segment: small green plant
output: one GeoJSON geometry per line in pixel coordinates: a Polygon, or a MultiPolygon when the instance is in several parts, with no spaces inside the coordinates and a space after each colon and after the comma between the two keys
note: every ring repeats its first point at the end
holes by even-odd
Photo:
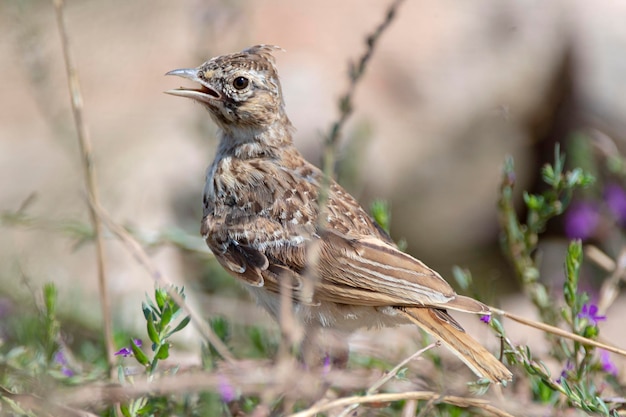
{"type": "Polygon", "coordinates": [[[527,210],[526,220],[522,224],[517,215],[514,204],[515,173],[513,159],[509,157],[505,163],[500,189],[499,212],[502,231],[502,246],[505,253],[511,261],[524,289],[538,309],[543,321],[550,324],[556,324],[560,315],[553,307],[554,305],[545,287],[539,280],[539,269],[534,258],[539,240],[539,235],[543,232],[549,220],[564,213],[571,201],[575,189],[590,186],[595,179],[578,168],[569,171],[565,171],[565,156],[560,151],[558,143],[555,148],[554,163],[545,165],[542,169],[542,178],[549,188],[541,194],[530,194],[525,191],[523,195],[527,210]]]}
{"type": "MultiPolygon", "coordinates": [[[[563,303],[554,302],[556,298],[539,279],[539,268],[536,253],[540,236],[549,220],[564,213],[571,201],[576,188],[587,187],[594,182],[594,178],[577,168],[570,171],[565,171],[565,157],[556,145],[554,165],[546,164],[542,170],[542,178],[549,188],[541,194],[523,193],[528,214],[525,223],[520,222],[513,206],[513,190],[515,176],[512,159],[508,159],[505,165],[501,189],[500,209],[504,251],[511,260],[524,289],[537,308],[543,321],[555,325],[565,324],[573,334],[592,340],[597,339],[599,332],[597,323],[607,318],[598,313],[597,306],[589,303],[588,293],[578,291],[578,286],[583,256],[581,240],[570,241],[564,265],[563,303]]],[[[600,396],[597,383],[615,370],[604,351],[598,354],[597,349],[577,341],[569,341],[549,335],[547,339],[551,346],[550,355],[562,364],[562,373],[555,379],[541,360],[535,359],[529,346],[513,346],[508,340],[502,324],[495,317],[491,322],[491,326],[502,339],[506,341],[504,353],[510,363],[522,365],[530,380],[534,398],[540,402],[558,404],[604,415],[617,415],[600,396]]]]}
{"type": "MultiPolygon", "coordinates": [[[[156,287],[154,294],[154,302],[149,298],[141,305],[146,324],[147,334],[151,344],[151,358],[141,349],[142,343],[140,339],[131,339],[129,347],[125,347],[116,352],[116,355],[126,356],[133,356],[138,363],[146,368],[150,380],[154,377],[159,362],[168,358],[170,354],[170,344],[169,339],[176,333],[182,330],[189,324],[191,317],[188,315],[176,322],[182,312],[182,307],[176,303],[170,292],[174,292],[184,300],[184,288],[171,287],[167,288],[156,287]]],[[[155,399],[151,400],[147,397],[140,397],[126,404],[122,404],[120,408],[124,416],[128,417],[149,416],[161,408],[162,399],[155,399]]],[[[124,368],[120,365],[118,369],[118,375],[121,382],[125,382],[127,378],[124,373],[124,368]]]]}

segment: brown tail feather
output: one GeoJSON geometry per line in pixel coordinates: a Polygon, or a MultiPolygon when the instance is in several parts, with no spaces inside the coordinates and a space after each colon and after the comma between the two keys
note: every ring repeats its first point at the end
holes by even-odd
{"type": "Polygon", "coordinates": [[[485,378],[495,383],[504,383],[512,379],[512,374],[506,367],[480,344],[465,332],[442,320],[436,315],[434,311],[428,308],[403,308],[402,311],[406,317],[426,332],[438,338],[458,357],[477,375],[481,378],[485,378]]]}

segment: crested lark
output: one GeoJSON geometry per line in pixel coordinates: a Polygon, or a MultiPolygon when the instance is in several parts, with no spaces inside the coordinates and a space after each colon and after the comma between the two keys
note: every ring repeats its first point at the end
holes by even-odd
{"type": "Polygon", "coordinates": [[[493,382],[502,382],[512,379],[509,370],[481,345],[468,335],[446,310],[452,310],[483,315],[491,314],[488,307],[473,299],[458,295],[441,276],[418,260],[398,250],[391,239],[372,219],[353,197],[334,181],[329,184],[326,204],[322,207],[319,202],[324,173],[304,159],[292,142],[293,128],[286,114],[279,80],[272,53],[277,47],[259,44],[237,53],[215,57],[195,69],[177,69],[167,73],[199,83],[198,89],[182,88],[166,92],[173,95],[190,98],[204,105],[219,128],[220,141],[215,159],[208,170],[203,198],[204,210],[201,233],[218,261],[230,274],[244,282],[261,304],[278,320],[280,312],[280,287],[286,283],[290,286],[295,306],[295,314],[305,325],[349,332],[361,327],[384,326],[413,323],[441,340],[476,374],[493,382]]]}

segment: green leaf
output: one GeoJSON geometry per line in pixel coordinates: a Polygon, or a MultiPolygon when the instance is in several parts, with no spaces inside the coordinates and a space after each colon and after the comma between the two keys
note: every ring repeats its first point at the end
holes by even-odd
{"type": "Polygon", "coordinates": [[[500,321],[492,315],[489,323],[492,328],[496,331],[499,336],[503,336],[505,335],[503,327],[500,321]]]}
{"type": "Polygon", "coordinates": [[[122,413],[123,416],[128,417],[133,417],[131,413],[130,414],[129,406],[126,404],[120,404],[120,409],[122,413]]]}
{"type": "Polygon", "coordinates": [[[598,337],[599,331],[598,327],[597,327],[593,325],[586,325],[582,334],[585,337],[589,339],[594,339],[598,337]]]}
{"type": "Polygon", "coordinates": [[[547,164],[542,168],[541,172],[543,180],[548,184],[552,185],[559,180],[556,177],[554,170],[552,166],[548,164],[547,164]]]}
{"type": "Polygon", "coordinates": [[[582,181],[584,176],[584,172],[579,168],[575,168],[566,175],[567,187],[569,188],[573,188],[580,185],[582,181]]]}
{"type": "Polygon", "coordinates": [[[372,216],[377,224],[384,230],[389,234],[390,228],[390,221],[391,217],[390,210],[389,206],[387,202],[383,200],[375,200],[371,205],[371,210],[372,216]]]}
{"type": "Polygon", "coordinates": [[[469,270],[458,267],[459,266],[453,265],[452,272],[454,277],[457,283],[462,290],[467,291],[471,284],[472,280],[469,270]]]}
{"type": "Polygon", "coordinates": [[[46,283],[43,288],[44,300],[47,315],[50,317],[54,317],[56,313],[57,291],[56,286],[52,283],[46,283]]]}
{"type": "Polygon", "coordinates": [[[153,318],[153,314],[152,310],[149,305],[145,302],[142,302],[142,311],[146,320],[151,320],[149,319],[153,318]]]}
{"type": "Polygon", "coordinates": [[[247,332],[251,342],[251,346],[255,348],[256,353],[260,354],[260,355],[264,356],[268,355],[267,343],[266,336],[265,332],[257,326],[251,326],[247,332]]]}
{"type": "Polygon", "coordinates": [[[170,337],[173,334],[181,330],[186,327],[189,323],[191,319],[191,317],[190,316],[186,316],[175,328],[168,333],[167,334],[165,337],[166,338],[170,337]]]}
{"type": "Polygon", "coordinates": [[[156,288],[155,291],[155,300],[160,311],[162,311],[168,297],[167,291],[163,288],[156,288]]]}
{"type": "Polygon", "coordinates": [[[167,359],[169,356],[169,347],[170,347],[169,343],[164,343],[166,344],[161,345],[156,354],[155,353],[155,358],[161,360],[167,359]]]}
{"type": "Polygon", "coordinates": [[[132,339],[131,340],[130,346],[136,360],[141,364],[145,366],[149,365],[150,361],[146,354],[137,346],[136,345],[132,339]]]}
{"type": "Polygon", "coordinates": [[[156,328],[155,324],[152,318],[148,318],[147,321],[147,332],[150,339],[153,343],[157,343],[157,344],[161,342],[159,335],[159,333],[156,328]]]}
{"type": "Polygon", "coordinates": [[[223,317],[219,316],[213,318],[210,323],[212,329],[215,333],[222,341],[226,342],[230,335],[230,327],[228,321],[223,317]]]}
{"type": "Polygon", "coordinates": [[[171,321],[173,313],[172,307],[170,303],[166,303],[163,309],[162,310],[161,320],[159,324],[159,329],[164,330],[168,325],[171,321]]]}
{"type": "Polygon", "coordinates": [[[608,416],[610,412],[605,402],[600,397],[596,396],[595,398],[595,402],[600,411],[604,415],[608,416]]]}
{"type": "Polygon", "coordinates": [[[540,402],[544,404],[550,402],[554,394],[554,392],[550,386],[544,381],[540,380],[537,384],[535,391],[535,395],[540,402]]]}

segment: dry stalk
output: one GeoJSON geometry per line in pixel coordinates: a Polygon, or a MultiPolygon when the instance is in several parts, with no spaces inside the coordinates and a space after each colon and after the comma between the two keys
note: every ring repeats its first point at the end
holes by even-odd
{"type": "MultiPolygon", "coordinates": [[[[97,417],[96,415],[87,411],[74,408],[59,404],[55,404],[48,400],[39,397],[33,394],[16,394],[0,386],[0,398],[16,403],[23,410],[31,413],[30,415],[52,415],[71,417],[97,417]]],[[[13,415],[8,413],[8,407],[6,415],[13,415]]],[[[4,410],[0,405],[0,411],[4,410]]]]}
{"type": "MultiPolygon", "coordinates": [[[[99,205],[99,199],[92,147],[87,128],[83,116],[83,102],[79,79],[69,43],[69,38],[65,21],[63,0],[53,0],[63,53],[71,100],[71,104],[80,150],[84,177],[89,197],[95,204],[99,205]]],[[[106,272],[104,246],[102,232],[102,224],[93,206],[89,206],[90,220],[94,229],[99,290],[103,319],[105,348],[109,369],[111,373],[115,362],[111,311],[106,272]]]]}
{"type": "Polygon", "coordinates": [[[331,401],[315,406],[303,411],[290,415],[290,417],[309,417],[338,407],[342,407],[354,404],[376,403],[383,402],[391,402],[403,400],[420,400],[433,401],[436,403],[443,403],[452,405],[463,408],[477,408],[482,410],[487,414],[500,417],[513,417],[512,415],[490,404],[485,400],[447,395],[442,395],[438,393],[429,391],[410,391],[412,392],[379,394],[359,396],[346,397],[331,401]]]}
{"type": "Polygon", "coordinates": [[[603,283],[600,292],[598,308],[600,314],[604,314],[616,299],[619,294],[619,288],[620,282],[624,280],[626,276],[626,246],[621,249],[616,261],[615,261],[597,247],[592,245],[587,245],[585,248],[585,254],[593,262],[611,274],[603,283]]]}
{"type": "Polygon", "coordinates": [[[303,399],[312,399],[319,394],[319,387],[327,381],[332,381],[333,386],[343,390],[357,390],[372,383],[372,373],[361,370],[347,370],[331,371],[322,375],[318,372],[308,372],[295,362],[289,367],[285,366],[278,369],[276,365],[263,361],[253,361],[239,361],[232,364],[223,363],[215,372],[200,371],[196,373],[192,371],[170,375],[162,375],[150,381],[146,375],[135,376],[132,385],[107,384],[97,383],[62,389],[52,392],[49,398],[59,404],[79,408],[96,407],[117,402],[122,403],[147,395],[162,396],[208,391],[216,392],[226,379],[243,395],[254,395],[263,396],[268,392],[279,393],[286,398],[303,399]]]}
{"type": "MultiPolygon", "coordinates": [[[[399,363],[390,371],[386,373],[378,380],[366,391],[366,395],[371,395],[375,394],[378,390],[383,385],[391,379],[407,364],[411,361],[421,356],[422,354],[436,346],[440,346],[441,342],[438,341],[430,344],[422,349],[419,350],[403,360],[399,363]]],[[[359,407],[360,403],[356,403],[351,405],[343,410],[337,417],[345,417],[349,415],[352,411],[359,407]]]]}
{"type": "Polygon", "coordinates": [[[323,169],[328,178],[332,177],[334,162],[339,138],[342,130],[348,118],[352,114],[353,108],[353,99],[357,86],[364,74],[367,66],[373,54],[375,47],[381,36],[391,24],[396,15],[398,9],[403,0],[394,0],[389,6],[385,14],[385,18],[371,34],[366,39],[366,49],[356,65],[350,65],[350,70],[349,74],[350,82],[347,92],[339,99],[339,106],[340,114],[338,119],[334,122],[326,139],[323,169]]]}
{"type": "Polygon", "coordinates": [[[416,415],[417,409],[417,404],[418,404],[417,400],[407,400],[402,410],[401,417],[413,417],[416,415]]]}
{"type": "Polygon", "coordinates": [[[592,346],[612,352],[626,357],[626,351],[617,347],[583,337],[559,328],[540,322],[530,319],[490,306],[490,310],[495,313],[511,319],[517,322],[557,336],[569,339],[587,346],[592,346]]]}

